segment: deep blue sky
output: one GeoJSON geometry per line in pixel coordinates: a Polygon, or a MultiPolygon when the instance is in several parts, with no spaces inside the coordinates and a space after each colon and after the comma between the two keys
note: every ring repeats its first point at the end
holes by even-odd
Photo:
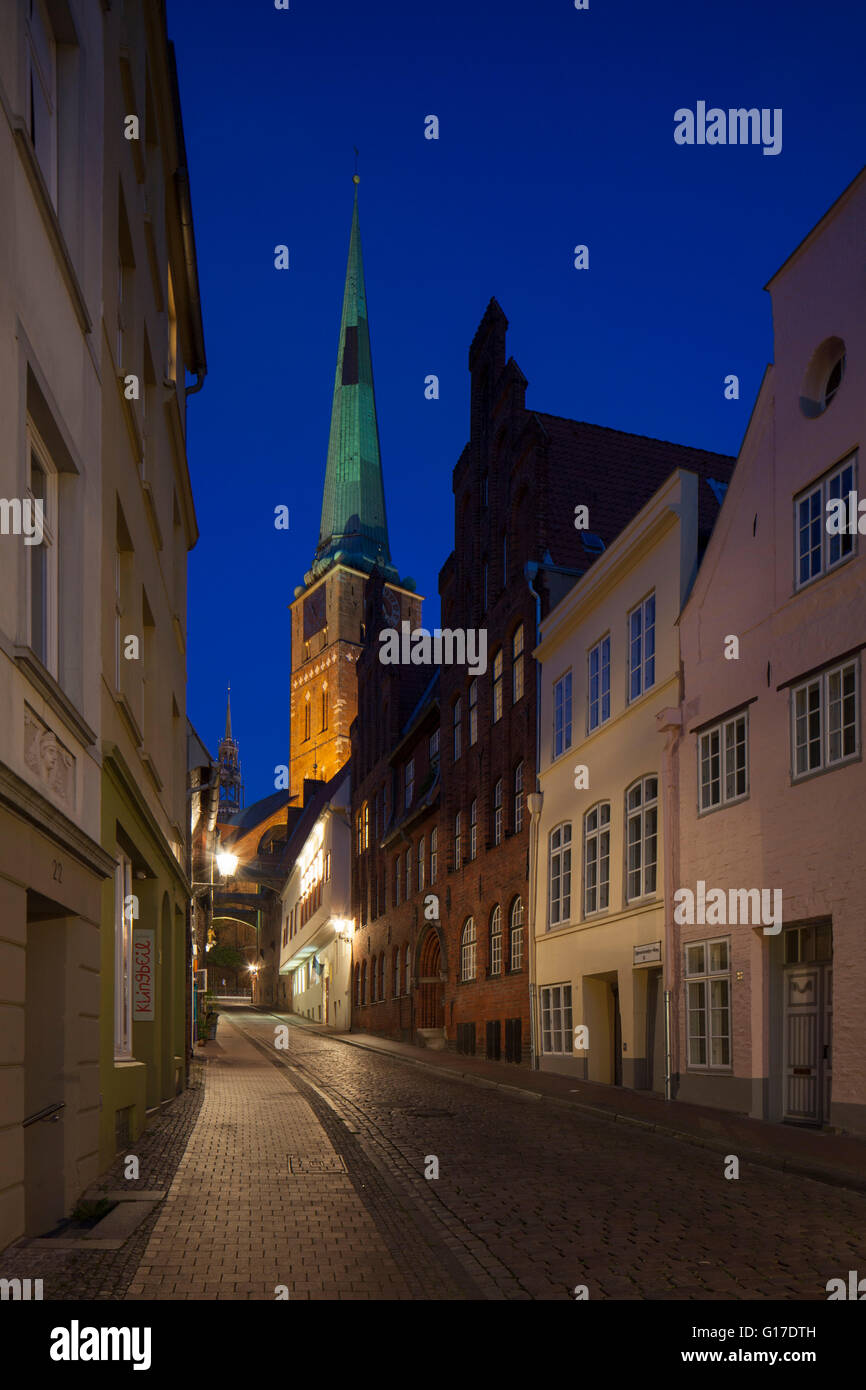
{"type": "Polygon", "coordinates": [[[527,377],[530,408],[736,454],[772,344],[770,301],[762,286],[860,169],[864,156],[863,56],[866,24],[853,0],[730,0],[724,4],[592,0],[584,13],[569,0],[362,0],[292,0],[288,13],[267,0],[168,0],[169,33],[176,43],[191,181],[209,371],[204,390],[189,401],[189,455],[201,538],[190,557],[188,714],[214,754],[223,725],[228,680],[249,802],[273,791],[273,767],[289,758],[289,603],[316,549],[352,200],[353,145],[360,149],[360,211],[391,549],[401,574],[415,577],[430,627],[438,620],[437,575],[454,537],[451,472],[468,434],[468,347],[488,300],[495,294],[510,320],[508,347],[527,377]],[[674,110],[702,99],[710,106],[783,108],[783,149],[775,158],[754,147],[680,147],[673,142],[674,110]],[[723,400],[723,377],[739,374],[740,401],[723,400]],[[574,270],[572,248],[589,245],[590,271],[574,270]],[[290,507],[289,533],[273,529],[274,506],[290,507]],[[289,245],[291,269],[275,271],[273,247],[289,245]],[[440,117],[440,141],[424,140],[424,116],[440,117]],[[424,400],[426,374],[440,376],[440,400],[424,400]]]}

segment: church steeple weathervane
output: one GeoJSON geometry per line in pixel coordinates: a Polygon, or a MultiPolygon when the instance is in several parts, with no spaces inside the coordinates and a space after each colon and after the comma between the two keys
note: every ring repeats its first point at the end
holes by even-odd
{"type": "Polygon", "coordinates": [[[386,578],[399,583],[399,575],[391,563],[374,387],[358,209],[358,174],[356,149],[355,192],[333,396],[330,431],[319,540],[307,585],[320,578],[333,564],[341,562],[369,573],[378,564],[386,578]]]}

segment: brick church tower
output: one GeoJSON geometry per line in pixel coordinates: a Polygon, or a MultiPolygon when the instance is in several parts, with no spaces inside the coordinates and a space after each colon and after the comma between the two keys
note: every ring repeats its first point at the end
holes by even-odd
{"type": "Polygon", "coordinates": [[[311,567],[291,604],[290,794],[302,802],[304,779],[330,780],[351,756],[350,727],[357,714],[357,660],[365,640],[364,597],[368,578],[375,570],[384,582],[382,604],[384,619],[398,627],[402,617],[416,622],[421,607],[411,580],[401,581],[390,557],[375,399],[358,211],[357,176],[336,368],[319,540],[311,567]]]}

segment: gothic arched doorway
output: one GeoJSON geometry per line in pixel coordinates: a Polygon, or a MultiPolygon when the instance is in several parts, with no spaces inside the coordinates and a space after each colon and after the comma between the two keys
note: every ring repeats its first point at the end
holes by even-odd
{"type": "Polygon", "coordinates": [[[418,962],[416,1019],[419,1031],[434,1030],[444,1036],[444,984],[441,947],[439,935],[432,927],[427,933],[421,945],[418,962]]]}

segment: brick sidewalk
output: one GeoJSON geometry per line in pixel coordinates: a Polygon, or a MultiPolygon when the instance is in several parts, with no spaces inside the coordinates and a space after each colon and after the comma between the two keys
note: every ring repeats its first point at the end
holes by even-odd
{"type": "Polygon", "coordinates": [[[276,1286],[286,1285],[291,1299],[388,1299],[412,1297],[412,1293],[346,1172],[289,1174],[289,1155],[315,1160],[333,1160],[336,1150],[287,1071],[271,1064],[224,1017],[217,1042],[209,1048],[205,1097],[198,1120],[136,1275],[127,1292],[126,1299],[211,1300],[274,1299],[276,1286]]]}
{"type": "Polygon", "coordinates": [[[652,1094],[583,1081],[551,1072],[536,1071],[445,1051],[434,1051],[364,1033],[339,1033],[290,1014],[280,1014],[288,1023],[327,1035],[342,1043],[402,1059],[444,1075],[457,1076],[480,1085],[493,1085],[570,1105],[611,1120],[645,1126],[657,1132],[731,1152],[773,1168],[793,1172],[858,1191],[866,1191],[866,1139],[791,1125],[775,1124],[736,1113],[677,1101],[667,1102],[652,1094]]]}

